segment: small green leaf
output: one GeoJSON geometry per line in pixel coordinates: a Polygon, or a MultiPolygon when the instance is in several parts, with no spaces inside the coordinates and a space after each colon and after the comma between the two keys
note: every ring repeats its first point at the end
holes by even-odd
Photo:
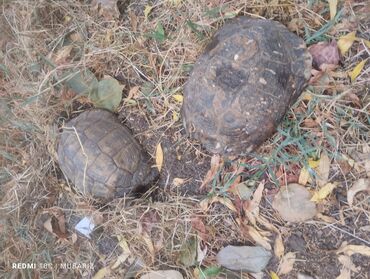
{"type": "Polygon", "coordinates": [[[182,246],[179,260],[183,265],[188,267],[196,264],[197,256],[197,239],[196,237],[192,237],[182,246]]]}
{"type": "Polygon", "coordinates": [[[159,42],[164,42],[166,39],[166,35],[162,24],[160,23],[162,22],[158,22],[157,27],[156,25],[156,30],[152,32],[147,36],[151,38],[152,38],[159,42]]]}
{"type": "Polygon", "coordinates": [[[199,274],[199,278],[201,279],[205,279],[214,277],[218,275],[222,271],[222,267],[214,266],[206,268],[201,268],[199,274]]]}
{"type": "Polygon", "coordinates": [[[89,97],[96,107],[103,108],[113,111],[117,109],[121,101],[122,97],[122,92],[123,86],[115,79],[109,76],[107,76],[98,83],[98,90],[92,91],[89,95],[89,97]]]}
{"type": "Polygon", "coordinates": [[[78,72],[64,74],[63,77],[64,77],[66,86],[68,87],[78,95],[88,95],[92,92],[96,90],[98,85],[98,81],[95,76],[90,70],[86,69],[85,70],[77,71],[78,72]]]}

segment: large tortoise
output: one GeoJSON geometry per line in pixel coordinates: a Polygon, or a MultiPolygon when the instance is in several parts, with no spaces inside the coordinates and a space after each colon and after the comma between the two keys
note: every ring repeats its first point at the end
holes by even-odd
{"type": "Polygon", "coordinates": [[[235,155],[246,154],[253,150],[266,140],[273,133],[291,104],[298,98],[310,77],[311,71],[311,57],[306,48],[304,41],[281,24],[275,21],[243,17],[239,17],[225,24],[216,34],[196,63],[184,89],[184,101],[182,109],[182,114],[184,125],[188,134],[201,142],[208,151],[225,155],[235,155]]]}
{"type": "Polygon", "coordinates": [[[100,109],[94,109],[81,113],[80,115],[66,123],[60,138],[58,149],[58,158],[60,167],[68,179],[72,181],[79,191],[88,196],[107,201],[117,197],[122,197],[128,194],[144,191],[149,184],[153,181],[158,174],[157,170],[151,167],[150,159],[141,146],[131,134],[129,130],[120,123],[114,114],[108,111],[100,109]]]}

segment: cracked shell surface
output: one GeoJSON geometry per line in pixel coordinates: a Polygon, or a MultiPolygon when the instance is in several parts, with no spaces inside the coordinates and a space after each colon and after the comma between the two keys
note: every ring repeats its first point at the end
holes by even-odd
{"type": "Polygon", "coordinates": [[[157,175],[156,169],[151,168],[149,156],[145,153],[143,149],[127,128],[120,123],[114,114],[108,111],[99,109],[94,109],[83,113],[66,123],[61,134],[58,149],[58,158],[59,164],[63,172],[66,176],[76,187],[79,191],[85,195],[100,199],[109,200],[117,197],[121,197],[132,192],[138,192],[144,190],[148,184],[154,180],[157,175]]]}
{"type": "Polygon", "coordinates": [[[239,17],[225,24],[215,35],[195,64],[192,72],[184,88],[184,100],[182,110],[183,122],[188,134],[201,142],[208,151],[225,155],[241,155],[246,154],[255,149],[273,134],[288,109],[298,98],[311,75],[311,65],[312,59],[306,48],[304,41],[281,24],[274,21],[239,17]]]}

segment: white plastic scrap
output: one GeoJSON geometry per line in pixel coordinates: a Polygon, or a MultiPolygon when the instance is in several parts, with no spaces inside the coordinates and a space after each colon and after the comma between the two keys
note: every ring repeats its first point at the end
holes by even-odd
{"type": "Polygon", "coordinates": [[[94,229],[95,228],[95,224],[93,223],[93,219],[90,217],[84,217],[75,227],[76,230],[85,236],[90,239],[90,235],[94,229]]]}

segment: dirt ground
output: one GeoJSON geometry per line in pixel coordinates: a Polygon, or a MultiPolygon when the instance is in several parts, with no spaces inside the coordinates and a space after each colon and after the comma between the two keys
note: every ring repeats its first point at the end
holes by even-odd
{"type": "Polygon", "coordinates": [[[2,1],[0,27],[0,278],[138,278],[148,271],[172,269],[180,271],[184,278],[340,278],[370,278],[370,200],[367,190],[356,193],[353,202],[349,202],[349,191],[361,178],[369,182],[370,142],[370,71],[368,58],[370,54],[370,11],[367,1],[337,1],[336,18],[331,20],[329,1],[201,0],[126,1],[78,1],[2,1]],[[182,91],[192,66],[214,33],[227,19],[242,15],[272,19],[281,22],[311,45],[321,41],[338,41],[347,34],[356,30],[356,36],[334,69],[313,72],[314,78],[287,114],[274,136],[248,157],[225,158],[218,160],[215,169],[207,181],[214,156],[203,149],[200,143],[188,137],[182,125],[181,113],[182,91]],[[104,203],[85,198],[65,179],[59,167],[56,152],[59,131],[65,121],[94,106],[93,102],[63,78],[67,71],[87,71],[99,80],[108,75],[123,85],[122,100],[115,112],[122,123],[129,128],[155,162],[158,144],[162,147],[164,158],[160,177],[146,194],[136,199],[123,198],[104,203]],[[317,203],[319,213],[312,219],[299,223],[286,221],[271,207],[276,194],[288,184],[300,182],[313,194],[323,188],[315,177],[324,154],[328,154],[329,159],[326,183],[335,184],[335,188],[317,203]],[[217,268],[216,253],[229,244],[267,246],[273,255],[267,267],[258,275],[221,269],[207,276],[200,273],[217,268]],[[91,217],[96,225],[90,239],[77,232],[75,226],[85,216],[91,217]],[[253,197],[245,200],[235,192],[235,186],[244,182],[253,197]],[[359,74],[352,80],[348,76],[362,61],[366,61],[359,74]],[[201,261],[190,262],[183,260],[188,250],[201,261]],[[34,263],[36,267],[13,267],[18,263],[34,263]],[[342,252],[346,245],[354,250],[342,252]],[[250,206],[258,200],[257,209],[250,206]],[[81,265],[66,267],[65,263],[81,265]],[[258,189],[262,189],[259,200],[258,189]],[[305,171],[309,165],[311,172],[305,171]]]}

